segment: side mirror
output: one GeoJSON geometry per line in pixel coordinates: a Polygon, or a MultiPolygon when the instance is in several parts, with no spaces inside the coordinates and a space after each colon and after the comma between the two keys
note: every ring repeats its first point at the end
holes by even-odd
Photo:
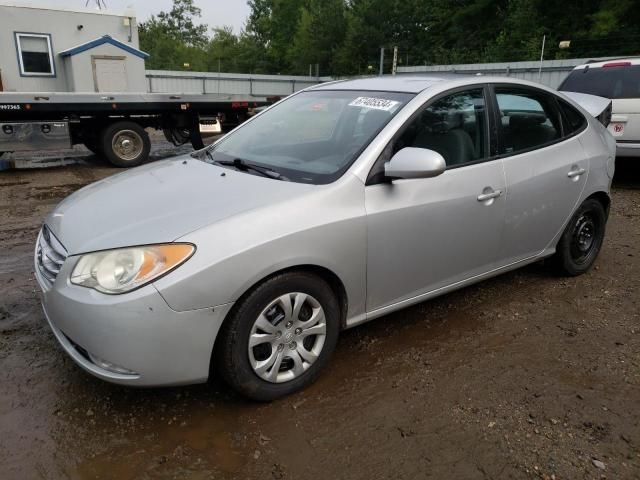
{"type": "Polygon", "coordinates": [[[407,179],[428,178],[440,175],[446,170],[446,163],[443,157],[436,151],[420,148],[406,147],[396,153],[385,165],[385,176],[391,179],[407,179]]]}

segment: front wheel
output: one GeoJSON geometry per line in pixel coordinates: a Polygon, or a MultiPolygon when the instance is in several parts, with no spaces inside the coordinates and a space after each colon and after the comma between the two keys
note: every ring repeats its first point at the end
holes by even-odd
{"type": "Polygon", "coordinates": [[[580,206],[571,219],[564,232],[557,246],[554,261],[561,274],[575,276],[585,273],[593,266],[603,243],[607,216],[602,203],[594,199],[588,199],[580,206]]]}
{"type": "Polygon", "coordinates": [[[302,389],[314,381],[329,359],[336,346],[340,325],[340,309],[333,290],[326,282],[316,276],[301,272],[292,272],[276,276],[257,287],[242,300],[223,327],[214,359],[216,369],[231,387],[246,397],[260,401],[270,401],[302,389]]]}

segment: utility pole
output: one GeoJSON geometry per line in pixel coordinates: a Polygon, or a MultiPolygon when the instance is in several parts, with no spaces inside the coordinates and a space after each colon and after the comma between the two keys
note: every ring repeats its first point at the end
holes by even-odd
{"type": "Polygon", "coordinates": [[[546,35],[543,35],[541,53],[540,62],[538,76],[538,80],[540,83],[541,79],[541,73],[543,64],[546,35]]]}
{"type": "Polygon", "coordinates": [[[398,48],[399,47],[395,46],[393,52],[393,58],[392,71],[392,75],[396,75],[397,68],[398,54],[398,48]]]}
{"type": "Polygon", "coordinates": [[[384,47],[381,47],[380,52],[379,74],[381,76],[383,75],[384,69],[384,51],[385,51],[384,47]]]}

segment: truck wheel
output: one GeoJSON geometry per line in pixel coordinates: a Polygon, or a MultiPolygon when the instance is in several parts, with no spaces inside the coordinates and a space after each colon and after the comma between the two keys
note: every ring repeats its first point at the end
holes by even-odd
{"type": "Polygon", "coordinates": [[[99,145],[106,158],[114,165],[120,167],[132,167],[137,166],[147,160],[149,155],[151,146],[149,137],[146,131],[137,123],[128,121],[123,121],[112,124],[106,127],[102,133],[99,145]]]}

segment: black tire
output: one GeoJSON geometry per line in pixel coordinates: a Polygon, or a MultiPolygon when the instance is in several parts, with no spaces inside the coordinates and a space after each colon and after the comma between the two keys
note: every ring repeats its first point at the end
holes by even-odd
{"type": "Polygon", "coordinates": [[[122,121],[107,126],[102,132],[98,145],[100,149],[109,162],[118,167],[134,167],[139,165],[148,159],[151,147],[151,143],[148,135],[144,128],[135,122],[127,121],[122,121]]]}
{"type": "Polygon", "coordinates": [[[605,234],[607,215],[602,203],[595,199],[587,199],[577,210],[571,219],[558,243],[553,260],[556,268],[562,275],[573,276],[580,275],[588,271],[593,265],[601,248],[605,234]]]}
{"type": "MultiPolygon", "coordinates": [[[[257,401],[271,401],[302,389],[311,384],[328,362],[336,346],[340,328],[340,309],[335,293],[325,281],[314,275],[303,272],[289,272],[272,277],[251,291],[241,299],[225,322],[219,334],[212,360],[215,371],[235,390],[244,396],[257,401]],[[315,361],[302,372],[290,380],[282,383],[273,383],[262,378],[254,371],[249,358],[249,340],[254,324],[265,308],[272,302],[280,297],[292,292],[299,292],[311,296],[323,308],[326,325],[324,343],[315,361]]],[[[293,353],[286,348],[295,349],[296,342],[282,347],[285,357],[277,372],[286,372],[286,352],[293,353]]],[[[283,323],[274,323],[278,329],[285,330],[284,320],[279,320],[283,323]]],[[[267,356],[277,352],[267,345],[270,350],[267,356]]],[[[293,362],[290,357],[289,362],[293,370],[293,362]]],[[[283,335],[281,342],[287,342],[283,335]]],[[[304,345],[304,338],[298,346],[304,345]]]]}

